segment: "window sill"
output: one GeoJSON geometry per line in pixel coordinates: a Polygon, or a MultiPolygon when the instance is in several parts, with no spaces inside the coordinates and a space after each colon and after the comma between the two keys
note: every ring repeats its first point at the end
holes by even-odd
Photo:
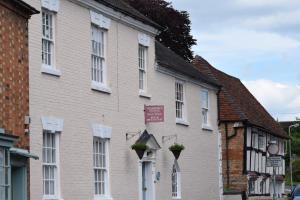
{"type": "Polygon", "coordinates": [[[213,131],[212,127],[208,125],[202,125],[202,129],[208,131],[213,131]]]}
{"type": "Polygon", "coordinates": [[[190,125],[189,122],[186,121],[181,119],[176,119],[176,124],[185,126],[189,126],[190,125]]]}
{"type": "Polygon", "coordinates": [[[45,196],[41,199],[46,200],[62,200],[64,199],[56,197],[50,196],[45,196]]]}
{"type": "Polygon", "coordinates": [[[139,91],[139,96],[143,98],[151,99],[152,95],[148,94],[147,93],[143,91],[139,91]]]}
{"type": "Polygon", "coordinates": [[[61,75],[61,71],[53,67],[45,65],[42,65],[41,68],[41,73],[49,75],[54,75],[52,76],[60,77],[61,75]]]}
{"type": "Polygon", "coordinates": [[[110,196],[94,196],[94,200],[112,200],[114,199],[110,196]]]}
{"type": "Polygon", "coordinates": [[[181,197],[172,197],[173,200],[181,200],[181,197]]]}
{"type": "Polygon", "coordinates": [[[98,83],[94,81],[92,81],[91,84],[91,89],[97,91],[109,94],[111,94],[111,89],[109,87],[102,84],[98,83]]]}

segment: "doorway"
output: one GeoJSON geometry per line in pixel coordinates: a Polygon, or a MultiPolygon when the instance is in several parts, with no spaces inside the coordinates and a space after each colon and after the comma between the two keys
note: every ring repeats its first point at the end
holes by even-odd
{"type": "Polygon", "coordinates": [[[26,168],[25,166],[20,167],[16,167],[12,166],[11,171],[11,193],[12,200],[26,200],[27,198],[27,189],[26,168]]]}
{"type": "Polygon", "coordinates": [[[142,163],[142,200],[153,200],[153,184],[152,167],[152,162],[145,161],[143,162],[142,163]]]}

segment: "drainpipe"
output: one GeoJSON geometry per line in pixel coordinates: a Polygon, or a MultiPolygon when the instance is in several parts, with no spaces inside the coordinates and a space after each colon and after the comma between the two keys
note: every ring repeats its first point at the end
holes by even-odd
{"type": "Polygon", "coordinates": [[[227,180],[227,188],[229,188],[230,180],[230,173],[229,158],[229,151],[228,153],[229,145],[229,140],[230,140],[236,136],[237,134],[237,129],[238,128],[234,127],[234,133],[231,135],[228,134],[228,124],[229,123],[225,122],[225,126],[226,142],[226,162],[227,168],[226,166],[227,180]]]}

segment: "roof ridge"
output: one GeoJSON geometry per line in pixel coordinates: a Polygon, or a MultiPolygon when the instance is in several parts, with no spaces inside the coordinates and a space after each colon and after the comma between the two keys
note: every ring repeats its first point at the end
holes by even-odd
{"type": "Polygon", "coordinates": [[[231,78],[240,80],[240,79],[234,76],[224,72],[218,69],[212,65],[205,59],[201,56],[197,55],[196,55],[194,59],[197,63],[197,60],[200,60],[206,62],[206,64],[207,64],[212,68],[220,73],[221,73],[231,78]]]}

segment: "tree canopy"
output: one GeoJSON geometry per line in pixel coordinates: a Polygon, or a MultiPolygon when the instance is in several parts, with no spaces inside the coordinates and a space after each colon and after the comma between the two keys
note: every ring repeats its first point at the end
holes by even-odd
{"type": "Polygon", "coordinates": [[[190,61],[193,59],[193,53],[191,47],[196,44],[196,41],[191,34],[191,23],[188,12],[184,11],[179,11],[173,8],[172,4],[163,0],[124,0],[140,12],[161,26],[163,29],[160,34],[156,37],[156,41],[157,40],[174,51],[176,53],[185,59],[185,60],[190,61]]]}

